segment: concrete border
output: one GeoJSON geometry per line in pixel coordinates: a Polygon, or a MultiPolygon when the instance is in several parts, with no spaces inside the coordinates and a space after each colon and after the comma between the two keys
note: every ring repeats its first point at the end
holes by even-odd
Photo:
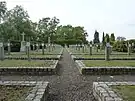
{"type": "Polygon", "coordinates": [[[97,99],[99,101],[123,101],[122,97],[121,96],[116,93],[118,92],[114,92],[112,88],[109,86],[116,85],[134,85],[135,87],[135,82],[93,82],[93,94],[96,100],[97,99]]]}
{"type": "Polygon", "coordinates": [[[54,60],[52,61],[53,63],[54,64],[49,67],[0,67],[0,75],[43,75],[52,74],[56,74],[57,72],[57,71],[59,60],[54,60]]]}
{"type": "Polygon", "coordinates": [[[85,74],[96,75],[115,75],[130,74],[135,74],[135,67],[86,67],[84,63],[80,60],[76,60],[75,63],[79,70],[81,74],[85,74]]]}
{"type": "Polygon", "coordinates": [[[34,88],[30,91],[29,92],[29,93],[25,99],[25,101],[47,101],[47,99],[49,92],[49,82],[41,81],[0,81],[0,85],[13,86],[17,85],[22,86],[29,86],[34,88]]]}
{"type": "MultiPolygon", "coordinates": [[[[50,75],[57,74],[57,72],[59,61],[62,57],[63,51],[64,50],[63,47],[60,53],[60,55],[57,55],[57,59],[55,60],[56,59],[51,59],[51,60],[53,63],[54,64],[48,67],[0,67],[0,75],[50,75]]],[[[42,60],[42,58],[39,59],[42,60]]],[[[26,59],[27,61],[27,58],[26,59]]]]}

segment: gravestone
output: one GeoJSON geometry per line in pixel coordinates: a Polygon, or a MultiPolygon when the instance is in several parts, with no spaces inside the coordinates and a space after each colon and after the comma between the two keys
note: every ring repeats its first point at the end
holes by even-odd
{"type": "Polygon", "coordinates": [[[4,59],[4,47],[2,42],[0,42],[0,60],[3,61],[4,59]]]}
{"type": "Polygon", "coordinates": [[[48,41],[49,53],[51,50],[50,39],[50,37],[48,37],[48,41]]]}
{"type": "Polygon", "coordinates": [[[53,51],[53,44],[51,44],[51,51],[53,51]]]}
{"type": "Polygon", "coordinates": [[[102,51],[102,44],[100,44],[100,51],[102,51]]]}
{"type": "Polygon", "coordinates": [[[22,38],[20,51],[23,52],[27,51],[26,50],[26,42],[24,40],[24,35],[26,34],[22,33],[22,38]]]}
{"type": "Polygon", "coordinates": [[[92,55],[92,44],[90,44],[89,51],[90,51],[90,55],[92,55]]]}
{"type": "Polygon", "coordinates": [[[80,51],[80,43],[78,46],[78,50],[80,51]]]}
{"type": "Polygon", "coordinates": [[[39,50],[39,44],[37,42],[36,47],[37,53],[39,50]]]}
{"type": "Polygon", "coordinates": [[[132,52],[134,49],[134,43],[132,43],[132,52]]]}
{"type": "Polygon", "coordinates": [[[51,46],[52,45],[48,44],[48,49],[49,53],[51,50],[51,46]]]}
{"type": "Polygon", "coordinates": [[[76,47],[76,51],[77,49],[77,43],[75,47],[76,47]]]}
{"type": "Polygon", "coordinates": [[[98,52],[98,43],[96,46],[96,52],[98,52]]]}
{"type": "Polygon", "coordinates": [[[129,44],[128,47],[128,55],[131,55],[131,44],[129,44]]]}
{"type": "Polygon", "coordinates": [[[84,54],[84,45],[82,45],[82,51],[84,54]]]}
{"type": "Polygon", "coordinates": [[[105,49],[105,60],[108,61],[110,60],[110,43],[107,43],[105,49]]]}
{"type": "Polygon", "coordinates": [[[44,56],[44,43],[42,43],[42,53],[44,56]]]}
{"type": "Polygon", "coordinates": [[[7,44],[8,48],[8,55],[10,55],[11,47],[10,48],[10,43],[7,44]]]}
{"type": "Polygon", "coordinates": [[[30,58],[30,42],[27,42],[26,44],[26,48],[28,60],[28,61],[32,60],[30,58]]]}
{"type": "Polygon", "coordinates": [[[33,52],[35,49],[35,45],[33,43],[32,47],[33,45],[33,52]]]}

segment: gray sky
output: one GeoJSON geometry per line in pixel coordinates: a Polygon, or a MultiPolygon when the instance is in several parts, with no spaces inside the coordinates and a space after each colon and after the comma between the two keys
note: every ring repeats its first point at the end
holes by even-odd
{"type": "Polygon", "coordinates": [[[89,35],[88,40],[92,40],[94,35],[94,31],[97,30],[99,31],[100,35],[100,39],[102,39],[102,35],[103,31],[110,34],[115,32],[115,36],[123,36],[127,38],[127,39],[131,39],[135,38],[135,8],[134,3],[135,5],[135,0],[6,0],[8,9],[15,7],[15,5],[20,5],[24,7],[24,9],[28,11],[30,18],[34,21],[38,21],[40,18],[45,17],[51,17],[55,16],[60,19],[60,24],[64,25],[69,24],[75,26],[77,25],[84,26],[87,31],[89,35]]]}

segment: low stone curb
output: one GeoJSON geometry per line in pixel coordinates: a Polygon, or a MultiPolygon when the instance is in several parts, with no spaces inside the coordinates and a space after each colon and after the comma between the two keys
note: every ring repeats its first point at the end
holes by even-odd
{"type": "Polygon", "coordinates": [[[53,63],[55,65],[51,65],[50,67],[0,67],[0,75],[43,75],[52,74],[56,74],[59,61],[57,60],[53,61],[53,63]]]}
{"type": "Polygon", "coordinates": [[[95,98],[99,101],[123,101],[123,100],[120,95],[119,96],[116,91],[115,93],[110,86],[117,85],[135,85],[135,82],[93,82],[93,94],[95,98]]]}
{"type": "MultiPolygon", "coordinates": [[[[61,55],[58,55],[57,58],[45,58],[39,57],[41,58],[34,58],[32,57],[29,59],[34,60],[59,60],[59,56],[61,55]]],[[[3,59],[14,60],[28,60],[28,58],[26,57],[6,57],[3,59]]]]}
{"type": "MultiPolygon", "coordinates": [[[[90,55],[89,53],[71,53],[71,55],[90,55]]],[[[109,55],[129,55],[125,53],[126,54],[117,54],[113,53],[109,55]]],[[[104,55],[106,54],[102,53],[97,54],[95,53],[91,55],[104,55]]],[[[132,54],[131,53],[131,55],[132,55],[132,54]]]]}
{"type": "Polygon", "coordinates": [[[75,61],[75,62],[81,74],[85,74],[86,76],[86,74],[97,75],[116,75],[129,74],[130,75],[131,74],[135,74],[135,67],[86,67],[84,63],[82,61],[78,60],[75,61]]]}
{"type": "Polygon", "coordinates": [[[25,101],[47,101],[47,99],[49,92],[49,82],[41,81],[0,81],[0,85],[13,86],[17,85],[22,86],[24,86],[33,87],[31,91],[30,90],[27,96],[25,99],[25,101]]]}
{"type": "MultiPolygon", "coordinates": [[[[76,58],[75,56],[74,60],[105,60],[105,58],[76,58]]],[[[135,60],[135,58],[110,58],[110,60],[135,60]]]]}

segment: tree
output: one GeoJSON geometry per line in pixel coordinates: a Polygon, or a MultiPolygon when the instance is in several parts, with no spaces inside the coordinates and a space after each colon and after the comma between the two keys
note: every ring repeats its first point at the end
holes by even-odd
{"type": "MultiPolygon", "coordinates": [[[[15,35],[14,36],[13,40],[20,40],[21,39],[21,35],[23,32],[27,35],[25,36],[29,36],[30,34],[31,27],[29,26],[31,26],[29,18],[27,11],[24,10],[22,6],[18,6],[17,4],[17,6],[10,10],[6,12],[4,20],[4,23],[8,23],[8,25],[12,25],[8,27],[11,27],[14,29],[14,33],[9,33],[11,34],[15,35]]],[[[6,29],[8,30],[9,28],[6,29]]]]}
{"type": "Polygon", "coordinates": [[[96,29],[94,36],[94,41],[93,39],[94,44],[96,44],[100,43],[99,38],[99,34],[96,29]]]}
{"type": "Polygon", "coordinates": [[[105,40],[104,31],[103,33],[102,42],[103,46],[105,46],[105,40]]]}
{"type": "Polygon", "coordinates": [[[89,35],[87,33],[85,29],[84,31],[84,27],[80,26],[77,26],[73,27],[72,25],[68,25],[62,26],[63,25],[59,26],[58,25],[56,33],[57,41],[63,41],[65,43],[70,44],[74,44],[81,43],[79,44],[83,43],[87,43],[86,37],[89,35]]]}
{"type": "Polygon", "coordinates": [[[38,26],[39,32],[39,36],[41,39],[41,40],[45,42],[45,39],[46,41],[48,37],[51,37],[51,40],[55,40],[56,30],[59,23],[59,19],[55,17],[51,18],[49,17],[45,17],[47,18],[43,18],[39,21],[38,26]]]}
{"type": "Polygon", "coordinates": [[[115,41],[115,37],[113,32],[110,37],[110,41],[113,42],[115,41]]]}
{"type": "Polygon", "coordinates": [[[5,1],[1,1],[0,4],[0,24],[1,22],[2,21],[7,10],[6,3],[5,1]]]}
{"type": "Polygon", "coordinates": [[[108,43],[110,42],[109,34],[106,34],[105,38],[105,42],[108,43]]]}

